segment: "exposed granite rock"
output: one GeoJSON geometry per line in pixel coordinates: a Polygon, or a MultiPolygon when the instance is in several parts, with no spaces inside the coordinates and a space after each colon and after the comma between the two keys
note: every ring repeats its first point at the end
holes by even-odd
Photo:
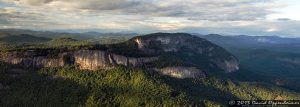
{"type": "Polygon", "coordinates": [[[58,56],[50,58],[46,56],[36,56],[31,50],[31,54],[26,54],[29,52],[24,52],[25,54],[21,56],[18,55],[21,53],[15,52],[10,52],[3,54],[0,55],[0,60],[6,62],[26,67],[38,68],[47,67],[53,67],[66,66],[71,65],[78,64],[81,69],[95,70],[100,69],[106,69],[113,66],[118,65],[123,65],[129,67],[136,67],[143,66],[148,63],[152,62],[158,59],[158,57],[128,57],[111,53],[105,51],[99,50],[78,50],[80,51],[59,53],[58,56]]]}
{"type": "Polygon", "coordinates": [[[158,59],[158,57],[128,57],[107,52],[99,50],[79,50],[81,51],[76,51],[74,54],[75,62],[80,65],[81,69],[85,69],[94,70],[101,68],[108,68],[112,66],[119,65],[123,65],[129,67],[136,67],[143,66],[148,63],[152,62],[158,59]]]}
{"type": "Polygon", "coordinates": [[[214,60],[214,61],[217,66],[218,67],[228,72],[233,72],[239,69],[239,66],[237,62],[238,62],[237,59],[233,58],[231,58],[227,60],[226,59],[222,59],[214,60]]]}
{"type": "Polygon", "coordinates": [[[106,68],[110,66],[109,64],[108,55],[107,53],[103,51],[93,50],[79,50],[81,51],[74,52],[75,63],[80,65],[80,68],[83,69],[95,70],[100,68],[100,67],[102,68],[106,68]]]}
{"type": "Polygon", "coordinates": [[[194,67],[184,67],[181,66],[177,67],[167,67],[160,69],[156,70],[159,71],[161,74],[170,76],[176,78],[182,78],[180,79],[187,78],[194,78],[198,77],[202,78],[206,76],[205,72],[202,71],[194,67]]]}
{"type": "Polygon", "coordinates": [[[18,55],[21,53],[12,52],[11,53],[1,54],[0,59],[1,57],[1,61],[3,61],[9,63],[18,65],[28,67],[38,68],[45,67],[55,67],[62,66],[59,59],[53,58],[47,58],[43,56],[34,56],[25,54],[27,53],[26,51],[24,55],[18,55]]]}

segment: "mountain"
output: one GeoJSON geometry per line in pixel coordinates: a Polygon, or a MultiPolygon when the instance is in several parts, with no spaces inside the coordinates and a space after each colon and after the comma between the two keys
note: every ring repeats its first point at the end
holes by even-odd
{"type": "MultiPolygon", "coordinates": [[[[83,69],[96,70],[100,68],[109,68],[116,65],[121,65],[129,67],[145,67],[153,69],[167,75],[174,76],[181,78],[203,76],[207,73],[218,71],[233,72],[239,69],[238,60],[231,54],[224,49],[206,40],[189,34],[179,33],[174,34],[162,33],[158,33],[135,37],[122,43],[107,45],[96,45],[93,47],[89,47],[81,49],[75,50],[49,49],[34,49],[1,53],[1,60],[12,64],[16,64],[24,66],[37,68],[46,67],[54,67],[78,64],[83,69]]],[[[66,39],[70,41],[74,39],[66,39]]]]}
{"type": "MultiPolygon", "coordinates": [[[[86,41],[69,37],[56,38],[41,44],[31,44],[27,47],[10,47],[6,51],[1,50],[0,55],[0,106],[98,106],[165,106],[169,107],[180,106],[228,106],[228,101],[235,100],[293,100],[300,99],[300,95],[296,88],[300,85],[294,84],[288,84],[294,88],[283,85],[287,83],[281,79],[256,70],[265,64],[261,63],[255,64],[253,60],[258,59],[264,59],[266,55],[264,51],[257,51],[251,54],[247,51],[233,50],[235,48],[223,48],[205,39],[192,35],[184,33],[156,33],[133,37],[122,42],[106,44],[92,43],[82,43],[86,41]],[[240,57],[244,54],[237,54],[237,52],[246,52],[246,56],[240,57]],[[272,80],[278,85],[273,83],[266,80],[272,80]]],[[[292,60],[283,58],[279,59],[288,63],[298,64],[297,60],[292,60]]],[[[297,54],[293,54],[294,58],[296,59],[297,54]]]]}
{"type": "Polygon", "coordinates": [[[0,32],[3,33],[9,34],[12,35],[18,35],[25,34],[34,36],[38,37],[53,38],[61,37],[69,35],[71,33],[62,33],[58,32],[42,31],[35,31],[31,30],[19,29],[0,29],[0,32]]]}
{"type": "Polygon", "coordinates": [[[100,37],[117,37],[121,36],[126,37],[131,37],[136,36],[139,34],[133,33],[127,33],[129,32],[121,33],[123,32],[117,33],[109,33],[91,32],[82,32],[74,33],[70,32],[48,31],[35,31],[31,30],[17,29],[0,29],[0,38],[3,35],[18,35],[25,34],[34,36],[38,37],[42,37],[54,39],[61,38],[71,38],[81,40],[91,40],[96,39],[100,37]]]}
{"type": "Polygon", "coordinates": [[[214,43],[216,43],[220,45],[229,46],[239,46],[235,44],[237,44],[241,45],[244,47],[252,47],[259,46],[276,45],[287,45],[300,44],[300,38],[286,38],[275,36],[248,36],[244,35],[232,36],[224,36],[216,34],[210,34],[208,35],[199,35],[199,36],[208,40],[214,43]]]}
{"type": "Polygon", "coordinates": [[[169,53],[165,56],[170,56],[174,55],[181,58],[180,59],[180,60],[187,63],[192,63],[199,66],[201,68],[206,68],[207,70],[215,68],[220,68],[224,71],[228,72],[232,72],[238,70],[238,60],[230,53],[221,47],[210,42],[204,39],[189,34],[179,33],[172,34],[162,33],[157,33],[155,34],[151,34],[131,39],[131,41],[135,41],[137,43],[138,47],[142,52],[142,53],[153,54],[160,53],[164,54],[165,53],[169,53]]]}

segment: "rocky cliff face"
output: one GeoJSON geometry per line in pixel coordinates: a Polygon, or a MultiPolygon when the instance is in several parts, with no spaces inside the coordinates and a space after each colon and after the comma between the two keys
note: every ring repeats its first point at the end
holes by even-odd
{"type": "Polygon", "coordinates": [[[23,52],[13,51],[15,52],[11,52],[1,53],[0,56],[1,61],[3,61],[9,63],[18,65],[28,67],[38,68],[45,67],[53,67],[64,66],[62,62],[59,58],[48,58],[44,56],[36,56],[36,53],[33,51],[27,51],[23,52]]]}
{"type": "Polygon", "coordinates": [[[48,55],[44,56],[40,56],[36,55],[35,51],[15,52],[17,51],[13,52],[1,53],[0,58],[2,61],[27,67],[39,68],[46,67],[53,67],[66,66],[71,65],[78,64],[81,69],[95,70],[100,69],[105,69],[114,66],[119,65],[123,65],[129,67],[136,67],[143,66],[150,62],[152,62],[158,59],[158,57],[128,57],[111,53],[105,51],[99,50],[78,50],[80,51],[59,53],[58,56],[49,58],[49,56],[48,55]]]}
{"type": "Polygon", "coordinates": [[[129,67],[138,67],[143,66],[158,59],[158,57],[128,57],[121,55],[116,54],[103,51],[99,50],[82,50],[74,52],[74,55],[75,63],[80,65],[81,68],[84,69],[94,70],[104,68],[104,69],[109,67],[119,65],[123,65],[129,67]]]}
{"type": "Polygon", "coordinates": [[[117,65],[121,65],[129,67],[146,67],[159,69],[157,71],[164,75],[169,75],[178,78],[186,78],[205,77],[206,72],[208,72],[212,70],[228,72],[233,72],[239,69],[238,60],[231,54],[222,48],[204,39],[187,34],[179,33],[173,34],[159,33],[135,37],[128,41],[123,43],[101,46],[103,48],[83,49],[68,51],[61,51],[42,49],[38,49],[0,53],[0,60],[2,61],[27,67],[39,68],[46,67],[57,67],[78,64],[81,69],[95,70],[100,69],[106,69],[117,65]],[[158,66],[154,63],[164,63],[158,66]],[[166,58],[170,56],[175,56],[175,58],[166,58]]]}

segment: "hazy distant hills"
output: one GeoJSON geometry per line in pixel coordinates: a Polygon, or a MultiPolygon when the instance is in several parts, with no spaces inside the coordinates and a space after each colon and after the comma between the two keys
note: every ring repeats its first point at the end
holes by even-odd
{"type": "Polygon", "coordinates": [[[4,42],[15,43],[39,43],[46,42],[52,40],[49,38],[43,37],[39,37],[26,34],[22,34],[18,35],[9,35],[1,37],[0,36],[0,41],[4,42]]]}
{"type": "MultiPolygon", "coordinates": [[[[78,42],[82,42],[83,41],[87,43],[87,42],[95,44],[99,43],[102,44],[109,44],[116,43],[127,40],[133,37],[139,35],[135,33],[105,33],[93,32],[73,33],[64,32],[46,31],[37,31],[18,29],[0,29],[0,43],[14,42],[15,44],[12,45],[19,45],[24,43],[28,44],[44,43],[49,41],[51,45],[54,42],[49,40],[51,40],[58,41],[56,40],[67,38],[71,38],[75,40],[78,40],[78,42]]],[[[63,44],[75,44],[73,43],[64,43],[60,42],[63,44]]],[[[61,44],[55,44],[55,46],[59,46],[61,44]]]]}
{"type": "MultiPolygon", "coordinates": [[[[300,44],[300,38],[288,38],[276,36],[253,36],[243,35],[229,36],[225,36],[217,34],[210,34],[206,35],[196,34],[195,33],[192,35],[196,35],[211,41],[218,44],[235,45],[240,44],[238,45],[253,46],[261,45],[274,44],[300,44]]],[[[79,33],[65,32],[45,31],[36,31],[20,29],[0,29],[0,37],[10,35],[18,35],[25,34],[40,37],[51,38],[55,38],[68,37],[80,40],[89,40],[97,38],[106,37],[132,37],[140,35],[137,33],[121,33],[123,32],[117,33],[106,33],[94,32],[92,31],[79,33]]]]}
{"type": "Polygon", "coordinates": [[[246,70],[241,70],[243,71],[239,73],[245,73],[243,74],[236,74],[242,77],[249,77],[254,80],[268,82],[286,87],[296,90],[300,91],[299,83],[300,69],[300,38],[286,38],[274,36],[223,36],[215,34],[210,35],[205,35],[201,37],[206,39],[225,48],[232,53],[237,56],[240,61],[242,66],[246,69],[247,72],[243,72],[246,70]],[[248,75],[252,74],[253,76],[248,75]]]}
{"type": "Polygon", "coordinates": [[[248,36],[244,35],[232,36],[223,36],[216,34],[209,34],[211,35],[207,35],[201,36],[201,37],[209,40],[213,42],[221,45],[238,46],[242,45],[243,46],[250,46],[248,47],[257,46],[267,45],[286,44],[300,44],[300,38],[286,38],[275,36],[248,36]]]}
{"type": "Polygon", "coordinates": [[[125,37],[129,36],[131,37],[139,35],[135,33],[106,33],[92,32],[74,33],[64,32],[46,31],[34,31],[30,30],[16,29],[0,29],[0,38],[2,34],[3,35],[8,35],[6,34],[15,35],[26,34],[40,37],[53,38],[70,37],[75,39],[84,40],[93,39],[97,38],[102,37],[116,36],[116,37],[120,36],[125,37]]]}

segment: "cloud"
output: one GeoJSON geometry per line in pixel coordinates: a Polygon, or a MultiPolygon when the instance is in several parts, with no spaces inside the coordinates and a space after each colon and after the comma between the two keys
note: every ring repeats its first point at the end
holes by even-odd
{"type": "Polygon", "coordinates": [[[215,34],[234,35],[244,35],[263,36],[273,36],[273,35],[289,37],[300,37],[298,29],[300,29],[300,21],[293,20],[287,21],[263,21],[259,20],[261,21],[251,21],[231,22],[224,22],[216,24],[214,27],[207,27],[203,26],[197,27],[187,27],[173,31],[176,32],[188,32],[205,34],[209,34],[213,33],[215,34]],[[239,26],[240,23],[248,23],[247,25],[239,26]]]}
{"type": "Polygon", "coordinates": [[[267,32],[274,32],[278,30],[277,28],[270,28],[265,31],[267,32]]]}
{"type": "Polygon", "coordinates": [[[83,10],[96,13],[105,13],[118,14],[142,15],[160,17],[184,17],[190,20],[208,20],[219,21],[229,20],[233,21],[240,20],[251,20],[262,19],[268,14],[273,12],[269,10],[271,5],[266,2],[267,0],[209,0],[211,1],[203,0],[142,0],[86,0],[82,1],[78,0],[4,0],[7,2],[14,3],[20,6],[26,6],[43,7],[49,9],[61,8],[61,10],[68,10],[81,11],[83,10]]]}
{"type": "Polygon", "coordinates": [[[292,19],[286,18],[279,18],[276,20],[281,21],[290,21],[292,19]]]}
{"type": "Polygon", "coordinates": [[[6,0],[8,1],[12,1],[16,3],[23,4],[32,5],[36,6],[37,5],[41,5],[47,3],[49,3],[55,0],[6,0]]]}
{"type": "Polygon", "coordinates": [[[12,20],[10,19],[16,17],[17,13],[16,14],[13,10],[3,9],[0,8],[0,25],[3,25],[1,26],[8,24],[13,24],[9,21],[12,20]]]}
{"type": "Polygon", "coordinates": [[[280,8],[280,5],[278,5],[271,0],[83,0],[4,0],[0,0],[0,26],[4,27],[31,29],[109,29],[126,30],[136,32],[153,32],[157,31],[172,32],[185,32],[208,33],[245,34],[276,34],[294,35],[300,33],[295,29],[299,29],[299,21],[291,20],[284,18],[278,19],[271,21],[265,18],[269,15],[275,13],[274,8],[280,8]]]}

